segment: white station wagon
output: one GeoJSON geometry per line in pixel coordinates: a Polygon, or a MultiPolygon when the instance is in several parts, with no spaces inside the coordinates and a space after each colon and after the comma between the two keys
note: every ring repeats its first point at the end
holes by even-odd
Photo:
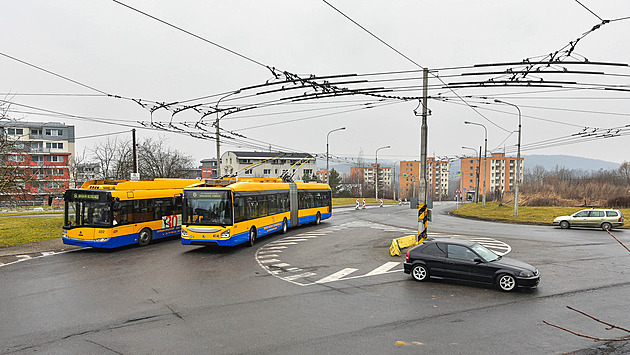
{"type": "Polygon", "coordinates": [[[559,225],[563,230],[571,227],[590,227],[601,228],[604,230],[609,230],[615,227],[620,227],[624,225],[624,217],[621,211],[613,209],[586,209],[567,216],[560,216],[555,218],[553,222],[554,227],[559,225]]]}

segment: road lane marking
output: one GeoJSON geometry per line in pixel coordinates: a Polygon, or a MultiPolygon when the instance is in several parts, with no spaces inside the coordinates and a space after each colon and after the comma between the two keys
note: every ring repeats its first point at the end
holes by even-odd
{"type": "Polygon", "coordinates": [[[387,272],[401,263],[399,262],[388,262],[384,264],[367,273],[365,276],[370,276],[383,274],[387,272]]]}
{"type": "Polygon", "coordinates": [[[291,265],[287,263],[279,263],[277,264],[272,265],[273,267],[282,268],[289,266],[291,265]]]}
{"type": "Polygon", "coordinates": [[[351,268],[345,268],[335,273],[317,281],[314,283],[324,283],[331,282],[339,280],[348,275],[353,273],[359,269],[351,268]]]}
{"type": "Polygon", "coordinates": [[[316,273],[308,272],[304,273],[285,277],[282,278],[289,281],[293,281],[298,279],[303,278],[314,276],[316,275],[316,273]]]}
{"type": "Polygon", "coordinates": [[[281,261],[279,259],[275,259],[261,260],[259,258],[259,262],[262,263],[270,263],[277,262],[281,261]]]}
{"type": "Polygon", "coordinates": [[[260,255],[260,258],[267,258],[274,257],[278,257],[278,254],[263,254],[265,255],[260,255]]]}

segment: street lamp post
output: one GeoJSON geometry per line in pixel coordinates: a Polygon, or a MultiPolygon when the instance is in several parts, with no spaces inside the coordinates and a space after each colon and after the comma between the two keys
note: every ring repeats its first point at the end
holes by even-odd
{"type": "MultiPolygon", "coordinates": [[[[479,171],[480,163],[481,148],[480,146],[480,151],[478,153],[476,149],[469,147],[462,147],[462,149],[466,149],[473,150],[477,156],[478,161],[478,165],[476,173],[476,177],[475,194],[475,199],[478,203],[478,199],[479,193],[478,194],[479,185],[479,171]]],[[[462,174],[462,180],[463,178],[463,172],[462,174]]]]}
{"type": "Polygon", "coordinates": [[[521,138],[521,110],[517,105],[497,99],[493,99],[496,103],[500,103],[508,105],[515,107],[518,111],[518,117],[519,121],[518,128],[518,132],[517,155],[516,172],[515,181],[514,207],[514,216],[518,216],[519,196],[519,192],[520,168],[520,160],[521,138]]]}
{"type": "Polygon", "coordinates": [[[483,124],[467,121],[466,120],[463,124],[476,125],[480,126],[484,128],[484,169],[483,188],[482,203],[482,207],[486,207],[486,191],[487,169],[487,129],[483,124]]]}
{"type": "Polygon", "coordinates": [[[329,135],[333,132],[347,129],[344,127],[340,127],[342,128],[335,129],[328,132],[326,140],[326,174],[325,183],[329,183],[329,135]]]}
{"type": "Polygon", "coordinates": [[[384,146],[377,149],[375,154],[376,158],[375,173],[376,171],[375,182],[375,189],[376,201],[378,204],[378,184],[379,180],[378,175],[378,151],[382,149],[386,149],[391,147],[388,145],[389,146],[384,146]]]}

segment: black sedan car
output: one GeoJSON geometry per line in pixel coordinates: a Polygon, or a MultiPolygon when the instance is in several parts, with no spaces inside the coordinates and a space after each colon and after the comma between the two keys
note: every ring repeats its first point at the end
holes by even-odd
{"type": "Polygon", "coordinates": [[[535,267],[515,259],[500,256],[478,243],[471,241],[447,238],[428,240],[408,251],[404,265],[404,272],[411,275],[416,281],[425,281],[431,278],[458,280],[493,285],[497,285],[501,291],[512,291],[517,288],[534,288],[538,286],[540,279],[539,271],[535,267]]]}

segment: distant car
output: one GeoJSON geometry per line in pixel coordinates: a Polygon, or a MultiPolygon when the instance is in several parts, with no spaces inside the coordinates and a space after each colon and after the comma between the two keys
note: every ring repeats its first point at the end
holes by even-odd
{"type": "Polygon", "coordinates": [[[536,268],[526,263],[507,257],[502,257],[478,243],[464,240],[445,238],[428,240],[408,251],[404,265],[404,272],[411,275],[416,281],[425,281],[431,278],[465,281],[497,286],[500,290],[508,292],[520,288],[537,288],[541,275],[536,268]]]}
{"type": "Polygon", "coordinates": [[[572,214],[572,215],[556,217],[553,222],[553,226],[559,226],[564,229],[572,227],[590,227],[601,228],[604,230],[609,230],[616,227],[620,227],[624,225],[624,217],[620,210],[613,209],[585,209],[572,214]]]}

